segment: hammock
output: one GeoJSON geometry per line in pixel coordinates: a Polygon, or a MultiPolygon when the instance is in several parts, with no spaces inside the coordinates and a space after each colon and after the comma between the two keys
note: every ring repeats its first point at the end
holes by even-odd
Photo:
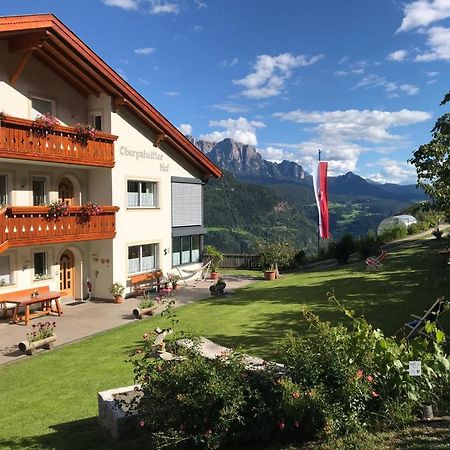
{"type": "Polygon", "coordinates": [[[188,269],[181,269],[177,266],[176,269],[180,277],[180,280],[183,281],[186,286],[188,286],[187,280],[198,281],[205,281],[209,274],[210,269],[211,261],[206,262],[208,263],[203,264],[200,268],[192,270],[188,269]],[[186,273],[184,275],[182,271],[186,273]]]}

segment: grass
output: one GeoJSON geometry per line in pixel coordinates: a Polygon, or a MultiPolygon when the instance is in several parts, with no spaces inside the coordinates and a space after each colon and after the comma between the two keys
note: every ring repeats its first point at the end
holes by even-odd
{"type": "MultiPolygon", "coordinates": [[[[409,247],[400,248],[390,252],[383,271],[378,273],[367,273],[363,261],[343,267],[313,272],[304,272],[286,275],[273,282],[259,282],[240,290],[233,297],[210,298],[176,310],[183,330],[191,329],[226,346],[240,346],[250,353],[272,358],[278,340],[289,328],[301,333],[309,333],[301,312],[305,305],[326,320],[341,321],[342,317],[335,304],[327,299],[327,292],[333,290],[339,300],[365,316],[389,335],[400,329],[411,313],[419,314],[430,306],[437,297],[447,294],[449,267],[441,267],[436,251],[442,244],[434,240],[408,243],[409,247]]],[[[82,448],[109,449],[117,447],[96,426],[97,405],[96,392],[118,386],[131,384],[133,379],[130,365],[125,362],[127,352],[136,347],[142,334],[165,322],[161,317],[133,323],[51,351],[0,368],[0,403],[3,407],[0,419],[0,448],[20,449],[25,448],[82,448]]],[[[441,447],[399,446],[397,439],[414,440],[414,433],[383,435],[388,448],[449,448],[441,447]]],[[[448,319],[443,325],[450,332],[448,319]]],[[[424,432],[427,437],[436,432],[424,432]]],[[[351,445],[347,448],[365,448],[351,445]]]]}

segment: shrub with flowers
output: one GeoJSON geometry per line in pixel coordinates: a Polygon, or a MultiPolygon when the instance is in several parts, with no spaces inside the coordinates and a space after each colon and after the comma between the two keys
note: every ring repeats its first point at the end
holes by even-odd
{"type": "Polygon", "coordinates": [[[55,129],[60,123],[58,119],[50,113],[45,113],[47,114],[41,115],[34,120],[32,124],[32,135],[39,137],[44,137],[55,129]]]}
{"type": "Polygon", "coordinates": [[[374,328],[363,318],[355,318],[352,312],[342,308],[350,322],[348,326],[340,325],[334,326],[305,311],[305,316],[311,326],[312,336],[304,338],[289,332],[277,351],[283,366],[268,363],[263,371],[246,369],[241,353],[233,351],[211,361],[200,356],[194,350],[177,346],[176,335],[166,348],[179,358],[168,361],[162,360],[157,354],[151,335],[145,333],[142,345],[135,353],[133,359],[136,382],[142,385],[143,396],[137,407],[139,412],[138,426],[144,437],[150,435],[155,448],[197,448],[216,449],[226,447],[246,448],[249,443],[270,442],[297,443],[312,439],[343,435],[362,430],[402,424],[412,419],[423,403],[437,403],[449,381],[450,363],[442,348],[443,334],[432,324],[426,325],[430,338],[417,337],[411,342],[404,341],[398,342],[374,328]],[[408,363],[412,360],[422,361],[422,377],[413,377],[408,374],[408,363]]]}
{"type": "Polygon", "coordinates": [[[103,211],[103,210],[99,204],[93,202],[89,202],[83,205],[82,205],[80,214],[78,218],[78,220],[81,224],[85,224],[89,222],[92,216],[100,215],[103,211]]]}
{"type": "Polygon", "coordinates": [[[89,140],[95,140],[96,138],[96,130],[89,125],[80,123],[79,123],[75,125],[75,134],[73,137],[73,141],[83,146],[87,146],[89,140]]]}
{"type": "Polygon", "coordinates": [[[29,343],[35,342],[52,336],[55,334],[56,322],[39,322],[32,325],[32,332],[27,334],[27,338],[29,343]]]}
{"type": "Polygon", "coordinates": [[[51,219],[56,219],[63,216],[67,215],[69,207],[68,206],[65,202],[57,201],[53,201],[48,204],[49,211],[48,213],[51,219]]]}

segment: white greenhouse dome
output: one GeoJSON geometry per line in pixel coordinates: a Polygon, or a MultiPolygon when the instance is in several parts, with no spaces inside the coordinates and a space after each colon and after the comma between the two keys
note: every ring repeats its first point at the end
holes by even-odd
{"type": "Polygon", "coordinates": [[[411,215],[396,215],[398,216],[393,216],[385,219],[379,224],[377,232],[379,234],[383,233],[387,229],[396,227],[401,226],[408,228],[413,224],[417,223],[417,219],[411,215]]]}

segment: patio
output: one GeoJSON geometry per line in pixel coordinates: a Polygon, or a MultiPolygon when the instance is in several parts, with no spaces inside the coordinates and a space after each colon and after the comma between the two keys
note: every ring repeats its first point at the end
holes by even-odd
{"type": "MultiPolygon", "coordinates": [[[[56,323],[56,330],[57,340],[54,346],[59,346],[82,339],[95,334],[121,326],[136,320],[131,312],[140,304],[140,299],[134,298],[128,298],[121,304],[94,301],[78,302],[72,299],[62,300],[63,315],[59,317],[54,315],[32,320],[27,326],[20,324],[10,324],[10,315],[7,320],[0,320],[0,365],[28,356],[18,350],[17,344],[21,341],[26,339],[26,334],[32,332],[32,326],[40,321],[44,322],[48,321],[56,323]]],[[[194,286],[183,286],[175,293],[175,307],[186,305],[195,301],[210,297],[209,288],[213,281],[210,280],[196,282],[194,286]]],[[[228,276],[224,278],[227,284],[226,295],[230,295],[232,290],[245,286],[256,280],[249,278],[228,276]]],[[[154,314],[159,314],[164,307],[160,304],[154,314]]],[[[153,293],[152,297],[157,296],[153,293]]]]}

